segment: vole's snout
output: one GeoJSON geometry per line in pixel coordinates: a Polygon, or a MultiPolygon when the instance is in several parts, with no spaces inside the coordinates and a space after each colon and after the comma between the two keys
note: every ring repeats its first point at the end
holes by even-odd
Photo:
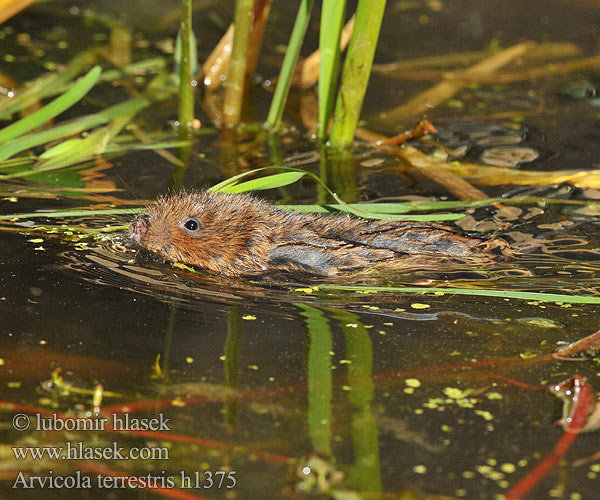
{"type": "Polygon", "coordinates": [[[130,235],[137,244],[142,245],[142,240],[148,229],[149,221],[149,216],[141,214],[137,216],[133,221],[130,231],[130,235]]]}

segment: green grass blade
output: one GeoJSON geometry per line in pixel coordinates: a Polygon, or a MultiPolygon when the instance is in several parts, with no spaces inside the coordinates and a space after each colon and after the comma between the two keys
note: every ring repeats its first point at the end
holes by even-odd
{"type": "Polygon", "coordinates": [[[63,155],[68,155],[72,154],[81,148],[84,139],[78,138],[73,138],[62,142],[55,146],[49,149],[38,157],[42,159],[47,159],[58,156],[63,155]]]}
{"type": "Polygon", "coordinates": [[[314,0],[301,0],[300,5],[286,52],[281,68],[274,94],[271,103],[267,120],[267,126],[272,129],[277,129],[280,127],[282,115],[289,92],[292,78],[294,70],[306,32],[310,18],[314,0]]]}
{"type": "Polygon", "coordinates": [[[67,65],[65,71],[46,75],[37,78],[23,89],[19,91],[15,97],[0,101],[0,120],[6,119],[42,99],[59,94],[65,85],[72,84],[72,79],[91,66],[97,59],[97,49],[90,49],[79,54],[70,61],[67,65]]]}
{"type": "MultiPolygon", "coordinates": [[[[433,201],[421,202],[378,203],[349,204],[352,206],[359,206],[363,211],[367,212],[395,214],[400,214],[417,211],[423,211],[438,210],[466,208],[489,205],[498,201],[497,197],[492,199],[478,200],[473,202],[455,201],[443,201],[437,202],[433,201]]],[[[294,205],[294,207],[308,206],[315,207],[322,207],[324,212],[330,209],[336,211],[343,210],[343,206],[336,204],[329,204],[325,205],[294,205]]]]}
{"type": "Polygon", "coordinates": [[[6,127],[0,131],[0,143],[2,143],[26,133],[55,117],[73,105],[85,96],[97,82],[101,73],[101,67],[95,66],[88,74],[83,77],[68,91],[39,110],[6,127]]]}
{"type": "Polygon", "coordinates": [[[131,63],[119,69],[104,71],[99,79],[104,82],[111,81],[122,78],[125,76],[132,76],[154,72],[164,69],[167,65],[166,59],[162,57],[158,57],[154,58],[151,58],[131,63]]]}
{"type": "Polygon", "coordinates": [[[28,177],[43,172],[64,168],[88,160],[93,156],[103,153],[110,142],[134,116],[134,113],[115,118],[109,126],[98,129],[81,141],[79,147],[75,148],[69,148],[65,151],[59,152],[61,154],[52,154],[50,158],[34,168],[28,170],[1,176],[0,177],[4,179],[28,177]]]}
{"type": "Polygon", "coordinates": [[[332,457],[332,407],[333,382],[331,362],[333,347],[333,336],[326,316],[320,309],[307,305],[297,303],[296,306],[302,310],[300,314],[304,319],[309,339],[309,347],[307,365],[308,404],[308,417],[309,433],[314,451],[325,457],[332,457]]]}
{"type": "MultiPolygon", "coordinates": [[[[237,184],[239,180],[243,178],[265,170],[278,170],[286,172],[294,172],[301,173],[317,182],[320,186],[336,200],[341,210],[362,218],[386,220],[406,220],[409,218],[388,213],[381,213],[373,211],[362,210],[363,204],[347,204],[335,193],[331,191],[323,181],[316,175],[305,170],[288,167],[278,166],[272,166],[252,170],[235,176],[219,183],[208,190],[210,192],[216,192],[228,189],[237,184]]],[[[464,216],[460,214],[439,214],[437,219],[431,218],[426,218],[429,216],[415,216],[416,218],[411,216],[410,220],[455,220],[464,216]]],[[[370,205],[375,206],[376,204],[370,205]]]]}
{"type": "Polygon", "coordinates": [[[320,55],[319,91],[318,96],[318,121],[317,136],[323,142],[327,140],[329,123],[334,101],[338,75],[340,55],[340,42],[345,13],[346,0],[323,0],[321,18],[319,43],[320,55]]]}
{"type": "Polygon", "coordinates": [[[437,295],[462,295],[492,297],[524,300],[548,302],[563,303],[596,304],[600,304],[600,297],[594,296],[582,296],[562,294],[547,293],[504,290],[492,290],[449,288],[398,287],[383,287],[339,285],[320,284],[319,289],[329,290],[367,292],[381,292],[422,294],[433,293],[437,295]]]}
{"type": "Polygon", "coordinates": [[[121,144],[107,147],[104,152],[108,154],[111,153],[116,153],[132,151],[154,150],[159,149],[171,149],[184,147],[188,147],[191,145],[191,141],[187,140],[179,140],[181,141],[163,142],[147,144],[131,143],[121,144]]]}
{"type": "Polygon", "coordinates": [[[387,0],[359,0],[356,13],[356,21],[343,70],[340,88],[337,99],[330,141],[333,148],[340,149],[349,147],[353,142],[354,134],[359,118],[368,83],[385,7],[387,0]]]}
{"type": "Polygon", "coordinates": [[[18,157],[20,158],[16,158],[0,162],[0,169],[3,168],[7,168],[24,165],[28,164],[32,164],[34,160],[33,159],[32,157],[18,157]]]}
{"type": "Polygon", "coordinates": [[[269,169],[265,167],[265,168],[256,169],[236,175],[229,178],[213,186],[206,191],[211,192],[219,192],[228,187],[237,184],[238,180],[258,172],[263,171],[269,169]]]}
{"type": "Polygon", "coordinates": [[[80,133],[84,131],[109,122],[113,119],[126,114],[137,112],[150,105],[152,101],[149,98],[142,96],[137,97],[109,107],[92,115],[85,116],[67,123],[55,126],[48,130],[16,138],[8,141],[0,147],[0,162],[28,149],[80,133]]]}
{"type": "Polygon", "coordinates": [[[258,190],[263,190],[282,187],[293,183],[297,181],[305,175],[303,172],[288,172],[286,173],[276,174],[255,179],[243,183],[225,187],[219,190],[220,192],[231,193],[239,193],[258,190]]]}
{"type": "Polygon", "coordinates": [[[187,132],[191,130],[194,117],[194,88],[191,83],[193,79],[193,69],[195,52],[192,48],[192,44],[195,44],[195,38],[192,31],[192,0],[183,0],[182,5],[182,20],[179,35],[181,41],[180,45],[181,49],[181,57],[179,63],[179,100],[178,104],[179,122],[182,131],[187,132]]]}
{"type": "Polygon", "coordinates": [[[100,115],[91,115],[64,125],[59,125],[48,130],[37,133],[24,136],[5,142],[0,148],[0,161],[3,161],[21,152],[37,146],[77,134],[84,131],[107,122],[106,118],[100,115]]]}

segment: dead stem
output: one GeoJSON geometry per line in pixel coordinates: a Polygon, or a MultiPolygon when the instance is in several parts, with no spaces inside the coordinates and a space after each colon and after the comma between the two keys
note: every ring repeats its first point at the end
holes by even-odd
{"type": "MultiPolygon", "coordinates": [[[[416,169],[423,175],[443,187],[458,198],[465,201],[472,201],[490,198],[485,193],[428,158],[425,154],[413,147],[407,146],[400,148],[396,147],[389,150],[397,157],[405,161],[412,167],[416,169]]],[[[358,137],[369,142],[380,143],[384,141],[390,140],[390,138],[365,129],[357,128],[355,134],[358,137]]]]}
{"type": "Polygon", "coordinates": [[[232,23],[226,32],[215,47],[202,66],[202,80],[207,90],[213,90],[219,87],[226,75],[230,59],[234,33],[234,26],[232,23]]]}
{"type": "MultiPolygon", "coordinates": [[[[559,64],[548,66],[548,65],[532,68],[524,71],[507,73],[501,75],[497,75],[496,83],[509,83],[519,81],[529,80],[552,76],[559,74],[566,74],[583,70],[596,69],[600,67],[600,55],[599,55],[563,62],[559,64]]],[[[480,76],[480,81],[483,81],[484,76],[480,76]]]]}
{"type": "Polygon", "coordinates": [[[9,19],[25,8],[31,4],[35,0],[0,0],[0,24],[9,19]]]}
{"type": "MultiPolygon", "coordinates": [[[[219,87],[225,79],[230,63],[233,40],[235,31],[234,24],[231,24],[202,66],[201,71],[201,78],[207,90],[213,91],[219,87]]],[[[249,37],[248,52],[247,56],[246,79],[248,80],[255,72],[267,22],[269,16],[272,0],[259,0],[254,4],[252,25],[249,37]]]]}
{"type": "Polygon", "coordinates": [[[208,90],[204,94],[202,102],[202,107],[209,117],[212,123],[216,128],[221,129],[223,125],[223,101],[220,93],[213,90],[208,90]]]}
{"type": "MultiPolygon", "coordinates": [[[[373,65],[373,71],[381,73],[393,78],[408,79],[419,79],[415,76],[406,70],[415,70],[419,68],[452,67],[450,66],[472,64],[482,60],[497,52],[489,50],[483,50],[449,54],[398,61],[390,63],[373,65]]],[[[582,52],[578,46],[570,42],[550,42],[537,45],[523,55],[522,62],[524,66],[556,59],[579,56],[582,52]]],[[[428,70],[423,75],[430,75],[425,79],[440,79],[446,71],[441,70],[428,70]]]]}
{"type": "Polygon", "coordinates": [[[482,191],[463,179],[454,175],[446,169],[433,161],[416,148],[408,146],[401,149],[396,148],[393,153],[399,158],[406,161],[423,175],[427,177],[431,180],[447,189],[451,193],[461,200],[468,201],[486,199],[490,197],[482,191]]]}
{"type": "Polygon", "coordinates": [[[456,73],[453,78],[439,83],[433,87],[422,92],[406,102],[388,112],[383,120],[388,125],[395,128],[413,117],[428,113],[437,106],[450,99],[469,83],[472,78],[487,76],[508,64],[516,58],[521,56],[534,46],[533,42],[522,42],[503,50],[466,69],[456,73]]]}
{"type": "MultiPolygon", "coordinates": [[[[588,70],[600,67],[600,55],[596,55],[588,57],[534,67],[524,70],[499,73],[463,75],[461,78],[467,79],[469,83],[475,83],[488,84],[497,83],[504,84],[569,74],[574,72],[588,70]]],[[[451,80],[456,79],[459,75],[453,72],[441,70],[423,69],[408,69],[401,72],[387,75],[388,76],[415,81],[424,81],[444,79],[451,80]]]]}
{"type": "Polygon", "coordinates": [[[246,67],[246,81],[250,82],[255,73],[263,41],[266,26],[270,11],[272,0],[256,0],[254,5],[252,25],[250,31],[247,58],[246,67]]]}
{"type": "Polygon", "coordinates": [[[536,109],[526,110],[511,110],[494,113],[471,115],[463,115],[455,117],[436,117],[436,123],[445,122],[457,122],[477,120],[491,120],[510,119],[516,116],[524,117],[539,116],[545,111],[545,100],[542,96],[536,109]]]}
{"type": "Polygon", "coordinates": [[[455,175],[469,178],[480,184],[493,186],[497,185],[526,185],[533,186],[553,184],[559,184],[565,182],[577,187],[586,188],[600,189],[600,169],[585,171],[570,170],[550,171],[539,171],[517,170],[509,168],[495,167],[470,162],[466,163],[461,163],[455,164],[445,164],[443,168],[450,171],[455,175]]]}
{"type": "Polygon", "coordinates": [[[233,128],[237,126],[241,119],[241,115],[245,86],[245,80],[249,37],[252,21],[253,0],[236,0],[235,15],[234,19],[235,29],[230,62],[228,70],[224,104],[223,109],[223,125],[227,128],[233,128]]]}

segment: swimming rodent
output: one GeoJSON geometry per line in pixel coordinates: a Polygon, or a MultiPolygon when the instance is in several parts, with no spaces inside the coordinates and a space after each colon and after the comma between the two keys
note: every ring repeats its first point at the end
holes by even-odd
{"type": "Polygon", "coordinates": [[[408,266],[431,267],[446,262],[480,261],[488,262],[505,260],[507,243],[500,239],[484,240],[464,235],[449,227],[428,222],[367,220],[345,215],[322,215],[285,211],[247,194],[231,194],[190,191],[162,197],[143,214],[137,216],[132,223],[130,235],[140,246],[170,261],[191,265],[228,276],[249,276],[280,272],[302,273],[317,276],[331,276],[372,266],[401,269],[408,266]]]}

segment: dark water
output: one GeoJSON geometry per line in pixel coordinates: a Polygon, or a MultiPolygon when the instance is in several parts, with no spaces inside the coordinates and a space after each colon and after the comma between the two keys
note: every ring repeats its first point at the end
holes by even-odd
{"type": "MultiPolygon", "coordinates": [[[[562,402],[545,389],[578,373],[600,388],[598,360],[558,361],[543,356],[596,331],[599,305],[466,295],[338,290],[335,286],[423,286],[599,295],[598,210],[586,203],[600,198],[597,188],[560,183],[547,186],[480,186],[490,196],[539,196],[548,201],[512,206],[508,213],[492,206],[470,210],[460,227],[486,234],[500,232],[517,245],[537,239],[536,249],[508,263],[491,267],[415,270],[391,276],[340,278],[329,282],[300,280],[254,281],[207,276],[136,257],[119,247],[120,236],[82,240],[31,228],[61,224],[98,227],[128,223],[122,216],[87,219],[32,219],[30,223],[1,221],[0,271],[0,498],[140,498],[175,495],[182,476],[206,478],[176,498],[268,499],[317,497],[343,499],[498,499],[550,452],[561,436],[562,402]],[[98,383],[104,392],[100,408],[109,418],[170,419],[157,433],[98,431],[35,431],[35,415],[58,413],[72,418],[90,416],[98,383]],[[62,447],[79,442],[86,447],[161,450],[166,454],[156,459],[16,459],[13,447],[62,447]],[[139,488],[140,483],[107,483],[114,476],[151,479],[165,490],[139,488]],[[30,414],[32,426],[22,433],[14,429],[13,417],[30,414]],[[71,477],[51,490],[30,478],[71,477]]],[[[586,89],[600,84],[598,69],[506,85],[466,88],[454,98],[461,103],[433,110],[438,143],[415,144],[433,155],[444,145],[465,160],[500,166],[524,151],[536,157],[516,168],[535,171],[598,169],[598,104],[586,89]],[[490,120],[485,115],[509,111],[508,117],[490,120]]],[[[588,57],[597,50],[600,9],[595,1],[394,2],[388,5],[377,62],[483,49],[494,38],[505,47],[521,40],[574,42],[588,57]]],[[[247,135],[238,146],[210,132],[196,138],[183,184],[200,188],[246,169],[268,165],[278,156],[322,175],[347,201],[453,198],[442,188],[385,153],[360,146],[351,164],[320,166],[316,145],[304,136],[294,94],[288,120],[299,128],[284,135],[277,150],[247,135]]],[[[129,207],[167,192],[175,167],[148,150],[111,159],[95,169],[70,169],[68,178],[78,190],[104,182],[110,189],[94,195],[40,195],[67,182],[65,176],[0,184],[2,215],[52,209],[129,207]]],[[[0,26],[1,45],[2,71],[17,81],[30,80],[52,62],[65,63],[81,49],[106,40],[108,27],[85,12],[91,5],[44,3],[0,26]],[[27,32],[46,55],[36,55],[18,35],[27,32]]],[[[526,498],[599,499],[600,449],[597,431],[579,435],[563,460],[526,498]]],[[[162,54],[160,41],[176,36],[178,3],[103,3],[92,8],[131,27],[134,37],[134,60],[162,54]]],[[[406,81],[375,73],[363,112],[370,128],[386,132],[378,113],[436,82],[406,81]]],[[[267,78],[277,73],[280,45],[286,43],[295,2],[275,4],[259,74],[267,78]]],[[[193,17],[202,61],[229,23],[231,6],[205,3],[193,17]]],[[[142,114],[140,122],[148,130],[172,133],[168,121],[176,119],[176,105],[169,100],[142,114]]],[[[309,180],[265,195],[292,203],[320,202],[324,197],[309,180]]],[[[77,116],[124,98],[123,90],[104,85],[65,116],[77,116]]],[[[257,85],[251,99],[255,121],[263,120],[272,95],[257,85]]],[[[316,25],[308,31],[311,48],[318,35],[316,25]]]]}

